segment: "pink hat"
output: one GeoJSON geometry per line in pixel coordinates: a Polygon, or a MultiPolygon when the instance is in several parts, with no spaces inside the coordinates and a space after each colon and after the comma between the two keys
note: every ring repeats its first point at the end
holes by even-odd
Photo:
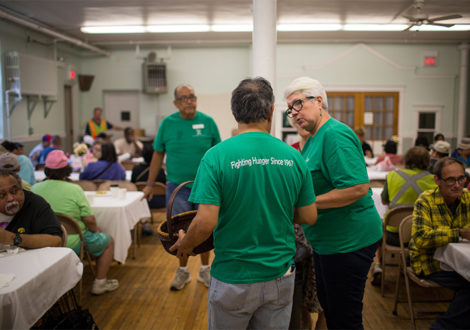
{"type": "Polygon", "coordinates": [[[47,156],[45,162],[45,167],[49,168],[50,169],[60,169],[66,167],[68,164],[68,160],[63,151],[61,150],[52,150],[47,156]]]}

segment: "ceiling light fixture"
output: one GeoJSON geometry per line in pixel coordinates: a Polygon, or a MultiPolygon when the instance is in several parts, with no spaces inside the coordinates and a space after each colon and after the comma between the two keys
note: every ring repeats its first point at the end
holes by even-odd
{"type": "Polygon", "coordinates": [[[342,29],[342,25],[340,24],[278,24],[277,26],[277,30],[280,31],[338,31],[342,29]]]}
{"type": "MultiPolygon", "coordinates": [[[[99,34],[134,33],[179,33],[202,32],[252,32],[254,27],[250,24],[216,24],[212,25],[202,24],[181,24],[179,25],[150,25],[146,26],[140,25],[116,26],[87,26],[81,27],[81,31],[85,33],[99,34]]],[[[347,24],[343,25],[339,24],[277,24],[277,31],[286,32],[294,32],[337,31],[378,31],[382,32],[399,31],[403,31],[408,26],[405,24],[347,24]]],[[[409,31],[470,31],[470,25],[455,25],[451,27],[444,27],[432,25],[415,25],[409,31]]]]}

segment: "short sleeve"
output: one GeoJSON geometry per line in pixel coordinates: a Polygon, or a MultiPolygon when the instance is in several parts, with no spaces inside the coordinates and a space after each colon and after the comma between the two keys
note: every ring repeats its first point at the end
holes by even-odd
{"type": "Polygon", "coordinates": [[[158,130],[157,135],[154,140],[153,147],[155,151],[160,152],[164,152],[165,150],[165,144],[163,139],[164,135],[165,120],[163,120],[158,130]]]}
{"type": "Polygon", "coordinates": [[[299,197],[295,206],[298,207],[308,206],[308,205],[312,204],[316,201],[316,197],[313,186],[312,178],[306,167],[305,167],[303,184],[299,193],[299,197]]]}
{"type": "Polygon", "coordinates": [[[335,149],[326,160],[326,168],[329,172],[329,176],[334,187],[338,189],[343,189],[360,184],[369,182],[363,154],[353,145],[347,146],[342,145],[335,148],[335,149]]]}
{"type": "Polygon", "coordinates": [[[217,205],[220,206],[221,204],[221,191],[219,181],[217,178],[215,169],[210,163],[206,154],[201,161],[191,192],[189,200],[194,203],[217,205]]]}

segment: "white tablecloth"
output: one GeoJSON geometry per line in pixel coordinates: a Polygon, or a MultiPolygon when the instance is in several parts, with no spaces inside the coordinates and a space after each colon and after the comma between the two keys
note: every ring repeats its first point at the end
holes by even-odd
{"type": "MultiPolygon", "coordinates": [[[[36,182],[40,182],[44,180],[46,177],[44,171],[34,171],[34,175],[36,182]]],[[[79,173],[77,172],[72,172],[69,178],[74,181],[78,181],[79,179],[79,173]]],[[[131,181],[131,179],[132,171],[126,171],[126,179],[127,181],[131,181]]]]}
{"type": "Polygon", "coordinates": [[[140,219],[150,217],[151,214],[146,200],[141,200],[143,192],[127,192],[125,199],[111,197],[109,191],[106,197],[95,192],[84,192],[88,196],[93,195],[93,200],[90,205],[96,217],[98,226],[102,229],[102,231],[109,234],[113,237],[115,242],[114,259],[119,262],[124,263],[127,257],[128,249],[131,245],[132,241],[130,230],[133,229],[140,219]]]}
{"type": "Polygon", "coordinates": [[[469,281],[470,281],[470,241],[466,240],[456,243],[450,243],[444,246],[437,248],[434,255],[434,259],[440,261],[440,265],[442,270],[449,271],[455,271],[469,281]]]}
{"type": "Polygon", "coordinates": [[[373,195],[372,196],[376,208],[381,218],[383,219],[385,214],[388,209],[388,206],[383,204],[382,205],[381,195],[383,188],[372,188],[373,195]]]}
{"type": "Polygon", "coordinates": [[[385,181],[386,179],[386,175],[389,173],[386,171],[379,171],[376,169],[367,167],[368,176],[370,181],[375,180],[381,180],[385,181]]]}
{"type": "Polygon", "coordinates": [[[46,311],[64,294],[75,286],[79,281],[83,272],[83,266],[76,254],[70,248],[43,248],[29,250],[15,254],[5,256],[0,258],[0,273],[14,274],[15,278],[9,285],[0,289],[0,329],[28,329],[37,322],[46,311]]]}

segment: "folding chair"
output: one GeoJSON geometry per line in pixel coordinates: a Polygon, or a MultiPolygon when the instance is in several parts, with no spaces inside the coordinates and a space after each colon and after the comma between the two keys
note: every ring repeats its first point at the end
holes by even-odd
{"type": "Polygon", "coordinates": [[[386,226],[393,226],[398,228],[400,224],[406,216],[411,215],[413,212],[414,205],[404,205],[402,206],[398,206],[394,208],[389,210],[386,214],[384,218],[384,222],[383,226],[384,234],[381,247],[382,265],[381,291],[381,295],[384,296],[384,288],[385,278],[387,266],[395,265],[393,266],[399,265],[399,261],[400,247],[398,246],[390,245],[386,243],[386,238],[385,234],[386,226]]]}

